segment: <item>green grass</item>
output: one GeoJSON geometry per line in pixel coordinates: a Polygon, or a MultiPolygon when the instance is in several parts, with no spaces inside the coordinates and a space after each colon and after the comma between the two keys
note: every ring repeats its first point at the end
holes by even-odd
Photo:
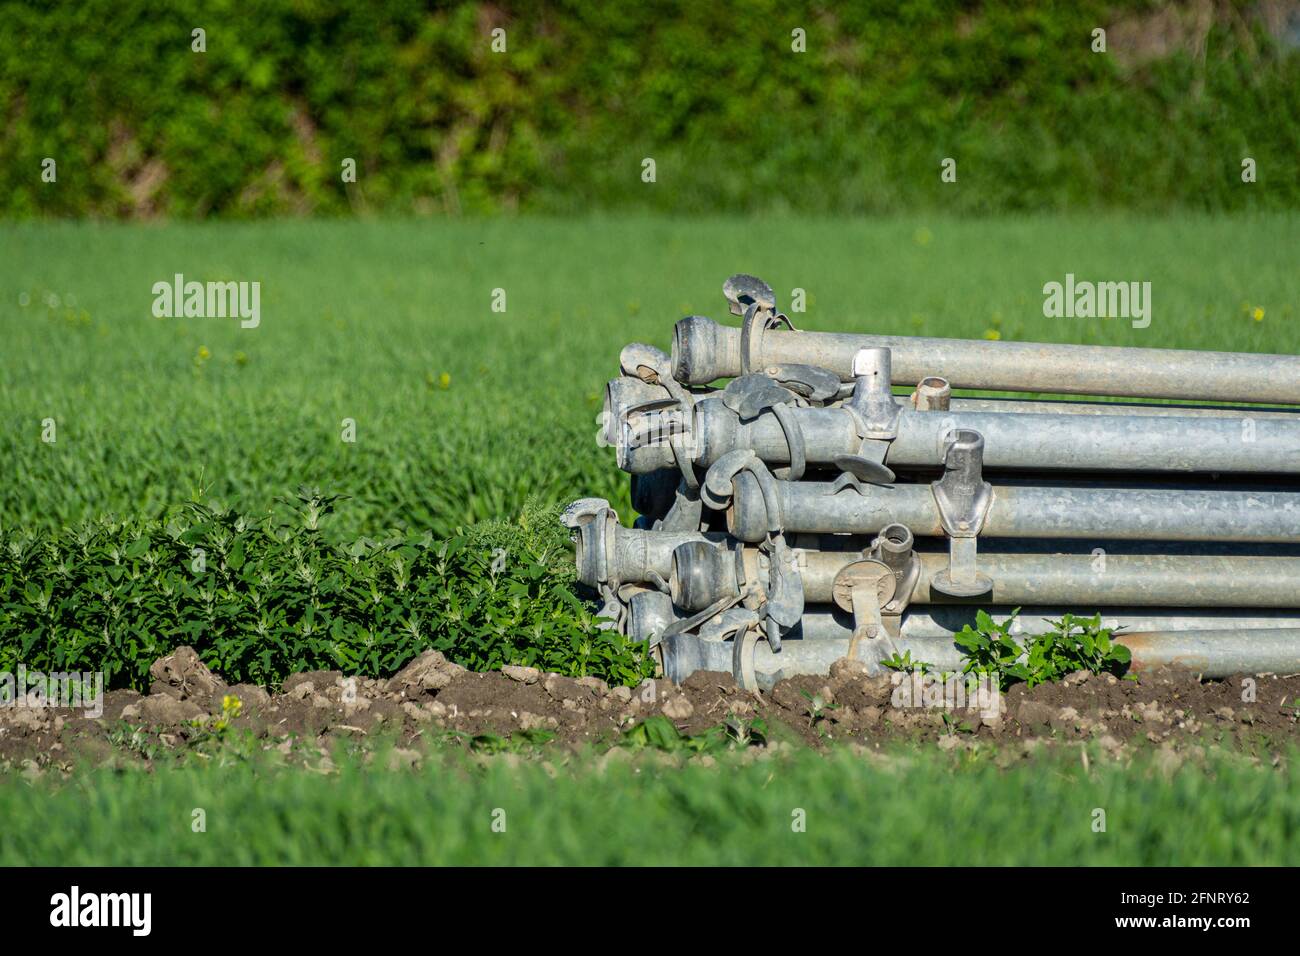
{"type": "Polygon", "coordinates": [[[341,541],[394,528],[449,536],[459,524],[516,515],[530,494],[552,502],[598,493],[629,512],[625,479],[595,440],[601,393],[624,343],[639,339],[667,347],[675,319],[692,312],[727,318],[720,283],[736,270],[759,273],[787,303],[794,286],[807,290],[808,312],[792,316],[804,328],[951,336],[1289,352],[1300,351],[1296,261],[1300,217],[1043,217],[999,220],[655,219],[298,222],[145,226],[38,223],[0,226],[0,318],[6,373],[0,393],[0,459],[7,463],[0,526],[58,528],[96,515],[156,516],[195,496],[258,516],[303,483],[350,497],[324,530],[341,541]],[[1118,320],[1053,320],[1042,317],[1042,285],[1071,272],[1080,278],[1153,282],[1153,322],[1143,331],[1118,320]],[[151,286],[178,271],[190,279],[262,281],[261,326],[242,330],[233,319],[154,319],[151,286]],[[345,417],[356,420],[356,444],[339,440],[345,417]],[[507,312],[490,311],[494,288],[506,289],[507,312]],[[56,421],[56,443],[39,440],[46,417],[56,421]],[[1246,310],[1263,307],[1259,323],[1246,310]]]}
{"type": "Polygon", "coordinates": [[[1128,767],[1095,764],[1086,772],[1077,756],[1048,757],[999,770],[988,759],[964,762],[933,752],[881,759],[797,751],[791,756],[733,767],[728,756],[717,767],[614,763],[601,770],[585,760],[557,772],[533,760],[515,765],[496,760],[483,769],[438,760],[414,772],[366,771],[345,763],[337,775],[241,767],[87,772],[60,783],[0,778],[0,818],[24,823],[0,830],[0,865],[498,864],[1197,865],[1295,865],[1300,859],[1294,835],[1300,824],[1300,774],[1293,761],[1278,771],[1223,757],[1165,774],[1147,757],[1128,767]],[[206,832],[193,832],[194,810],[205,812],[206,832]],[[1094,832],[1098,808],[1105,813],[1105,832],[1094,832]],[[792,827],[802,809],[804,833],[792,827]]]}

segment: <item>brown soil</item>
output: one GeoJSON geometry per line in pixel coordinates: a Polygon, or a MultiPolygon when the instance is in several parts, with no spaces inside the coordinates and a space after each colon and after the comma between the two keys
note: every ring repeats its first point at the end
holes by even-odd
{"type": "Polygon", "coordinates": [[[1079,673],[1058,684],[1011,688],[995,708],[910,706],[890,677],[867,678],[857,662],[838,661],[829,676],[786,679],[765,695],[743,691],[727,673],[697,673],[679,687],[651,680],[637,688],[613,687],[595,678],[575,679],[514,666],[492,673],[473,673],[427,651],[390,680],[347,678],[335,671],[295,674],[275,696],[251,685],[226,686],[186,646],[153,664],[151,694],[109,691],[99,718],[74,710],[16,706],[0,707],[0,768],[67,769],[80,762],[157,761],[211,745],[225,697],[238,696],[242,706],[230,729],[258,749],[329,751],[335,742],[390,741],[413,762],[431,741],[459,741],[466,745],[551,738],[562,747],[609,746],[628,728],[649,717],[663,715],[685,734],[695,734],[727,722],[748,727],[761,717],[769,740],[802,741],[817,747],[844,741],[872,747],[901,742],[950,750],[998,747],[1018,754],[1042,745],[1092,741],[1097,752],[1122,757],[1149,746],[1176,750],[1213,744],[1268,757],[1296,742],[1300,674],[1203,682],[1190,672],[1174,669],[1144,672],[1139,681],[1079,673]]]}

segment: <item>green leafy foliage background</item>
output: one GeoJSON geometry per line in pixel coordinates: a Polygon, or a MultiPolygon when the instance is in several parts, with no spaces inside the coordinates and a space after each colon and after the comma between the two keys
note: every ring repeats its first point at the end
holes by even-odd
{"type": "Polygon", "coordinates": [[[1133,210],[1295,208],[1300,196],[1300,27],[1262,15],[1265,8],[1284,18],[1291,7],[1235,1],[1192,6],[1135,0],[1034,4],[948,0],[840,4],[795,0],[705,4],[671,1],[539,4],[378,0],[369,3],[100,0],[50,5],[8,0],[0,4],[0,170],[4,216],[247,216],[378,211],[461,214],[522,210],[873,213],[922,208],[962,212],[1096,208],[1133,210]],[[1259,162],[1256,188],[1241,189],[1240,161],[1247,154],[1259,162]],[[943,157],[958,158],[960,190],[940,184],[943,157]],[[58,160],[58,188],[40,182],[40,162],[47,156],[58,160]],[[657,161],[657,183],[648,187],[639,176],[646,156],[657,161]],[[1092,30],[1108,28],[1108,53],[1091,52],[1092,30]],[[356,159],[358,183],[341,183],[341,162],[356,159]],[[206,53],[191,52],[193,29],[206,30],[206,53]],[[506,30],[507,52],[490,50],[494,28],[506,30]],[[807,53],[790,51],[794,29],[805,30],[807,53]]]}

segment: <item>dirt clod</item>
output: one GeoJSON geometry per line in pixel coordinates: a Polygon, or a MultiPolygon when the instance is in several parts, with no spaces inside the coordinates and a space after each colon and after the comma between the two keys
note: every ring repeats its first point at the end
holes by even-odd
{"type": "Polygon", "coordinates": [[[507,677],[518,682],[526,684],[534,684],[541,678],[541,672],[536,668],[523,666],[509,665],[501,667],[501,672],[507,677]]]}

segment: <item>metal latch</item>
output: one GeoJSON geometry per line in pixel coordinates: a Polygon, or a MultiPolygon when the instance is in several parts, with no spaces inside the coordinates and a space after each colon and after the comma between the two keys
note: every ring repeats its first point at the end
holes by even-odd
{"type": "Polygon", "coordinates": [[[893,471],[884,464],[890,442],[896,437],[899,408],[892,395],[890,350],[886,348],[864,348],[855,352],[852,369],[855,380],[853,394],[843,406],[853,415],[861,444],[857,455],[837,455],[833,463],[843,472],[870,483],[888,484],[896,480],[893,471]]]}
{"type": "Polygon", "coordinates": [[[993,500],[992,486],[982,478],[983,438],[977,431],[961,429],[951,433],[945,452],[943,476],[931,485],[943,529],[949,537],[949,566],[932,580],[931,587],[941,593],[955,597],[972,597],[988,593],[993,587],[992,579],[977,570],[977,537],[993,500]]]}
{"type": "Polygon", "coordinates": [[[838,607],[853,614],[854,628],[846,658],[864,660],[870,674],[878,673],[882,662],[897,652],[896,648],[882,621],[882,608],[894,599],[897,583],[894,571],[885,563],[872,559],[865,559],[845,566],[835,577],[832,588],[832,597],[838,607]]]}

